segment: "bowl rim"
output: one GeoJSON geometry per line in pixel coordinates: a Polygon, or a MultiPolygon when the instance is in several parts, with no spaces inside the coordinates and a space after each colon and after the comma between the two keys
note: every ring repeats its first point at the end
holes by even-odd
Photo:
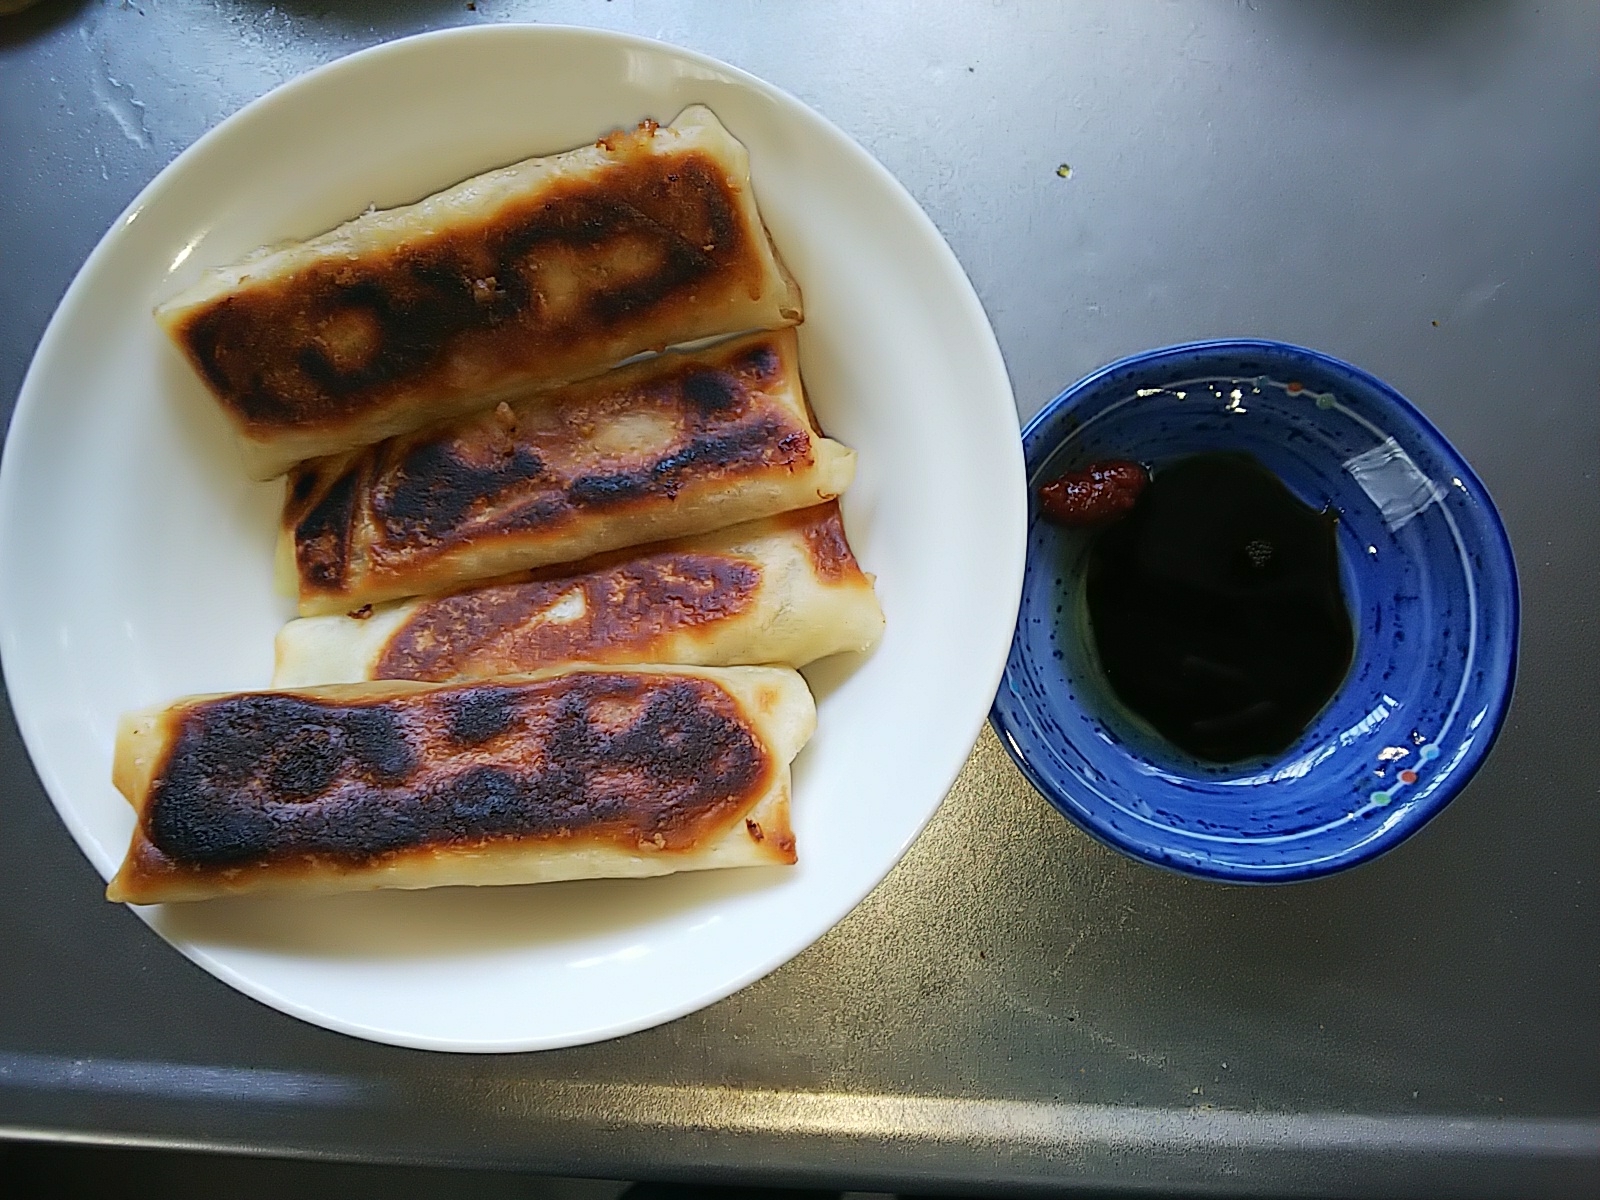
{"type": "MultiPolygon", "coordinates": [[[[1064,782],[1042,772],[1023,748],[1010,710],[1031,707],[1017,692],[1008,704],[1006,683],[1013,674],[1012,654],[1008,654],[1006,669],[988,718],[1008,755],[1032,786],[1067,820],[1098,842],[1133,859],[1172,872],[1215,882],[1262,886],[1303,882],[1351,869],[1386,853],[1421,830],[1466,787],[1487,759],[1501,732],[1515,691],[1520,647],[1521,606],[1520,585],[1514,552],[1499,509],[1480,477],[1442,431],[1412,402],[1391,385],[1365,369],[1321,351],[1271,338],[1242,337],[1206,339],[1165,345],[1118,358],[1082,376],[1044,404],[1024,425],[1021,434],[1031,493],[1033,471],[1047,459],[1054,446],[1039,457],[1034,444],[1046,425],[1112,378],[1135,368],[1193,355],[1258,354],[1305,359],[1327,371],[1351,378],[1372,390],[1442,458],[1474,500],[1489,535],[1485,540],[1502,554],[1507,567],[1505,595],[1506,657],[1504,679],[1493,681],[1479,737],[1443,783],[1390,830],[1342,852],[1312,862],[1271,869],[1164,855],[1157,838],[1133,838],[1096,817],[1091,807],[1074,803],[1064,782]]],[[[1026,614],[1026,588],[1012,650],[1026,614]]],[[[1030,530],[1039,518],[1030,496],[1030,530]]]]}

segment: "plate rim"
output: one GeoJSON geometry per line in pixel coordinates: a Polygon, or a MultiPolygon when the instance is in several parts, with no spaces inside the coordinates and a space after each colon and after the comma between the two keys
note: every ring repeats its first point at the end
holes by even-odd
{"type": "MultiPolygon", "coordinates": [[[[593,40],[683,61],[731,81],[815,122],[838,148],[895,194],[956,285],[954,293],[987,363],[986,370],[1002,386],[1016,420],[1015,391],[992,324],[963,265],[920,203],[888,168],[827,116],[787,91],[739,67],[702,52],[659,39],[597,27],[555,23],[503,22],[424,31],[366,46],[316,66],[254,98],[195,139],[148,181],[100,236],[57,303],[31,357],[16,398],[0,454],[0,563],[17,558],[12,530],[20,503],[13,447],[17,429],[27,441],[39,405],[41,363],[56,357],[72,314],[83,305],[89,282],[126,228],[151,204],[159,201],[192,162],[258,114],[285,101],[285,96],[336,73],[366,69],[386,58],[413,52],[421,46],[512,38],[593,40]]],[[[388,1045],[456,1053],[512,1053],[584,1045],[651,1028],[710,1006],[761,979],[811,947],[849,915],[894,868],[940,808],[975,745],[1004,672],[1010,638],[998,643],[982,689],[975,688],[957,716],[971,734],[939,775],[939,792],[865,887],[841,892],[826,921],[797,945],[758,956],[724,982],[678,1002],[581,1031],[537,1037],[450,1039],[382,1028],[322,1012],[248,976],[194,943],[174,941],[152,927],[160,907],[130,908],[163,941],[232,988],[272,1008],[323,1028],[388,1045]]],[[[8,601],[11,589],[0,585],[0,673],[28,761],[57,814],[97,873],[108,876],[95,854],[95,839],[66,796],[69,791],[41,751],[44,736],[34,718],[18,704],[9,649],[18,632],[8,601]]],[[[1026,469],[1021,437],[1009,442],[1008,471],[1017,486],[1007,489],[993,536],[1011,542],[1004,593],[1011,598],[1006,630],[1015,626],[1026,562],[1027,512],[1026,469]]]]}

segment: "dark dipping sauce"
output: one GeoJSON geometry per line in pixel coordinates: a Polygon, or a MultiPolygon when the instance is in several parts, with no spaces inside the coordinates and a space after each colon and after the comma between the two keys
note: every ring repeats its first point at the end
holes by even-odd
{"type": "Polygon", "coordinates": [[[1288,748],[1338,689],[1353,659],[1353,629],[1340,584],[1334,515],[1312,510],[1249,454],[1214,453],[1187,458],[1157,471],[1126,517],[1098,532],[1090,549],[1086,581],[1090,632],[1107,680],[1118,699],[1176,746],[1201,759],[1222,763],[1271,756],[1288,748]]]}

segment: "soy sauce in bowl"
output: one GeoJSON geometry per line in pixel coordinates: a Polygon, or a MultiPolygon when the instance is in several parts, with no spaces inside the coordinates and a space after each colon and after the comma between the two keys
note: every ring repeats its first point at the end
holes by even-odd
{"type": "Polygon", "coordinates": [[[1119,700],[1177,747],[1202,760],[1223,763],[1272,756],[1290,747],[1337,691],[1350,667],[1354,642],[1351,619],[1341,590],[1335,516],[1304,504],[1274,475],[1247,453],[1211,453],[1191,457],[1160,469],[1121,515],[1097,532],[1087,560],[1086,595],[1091,638],[1107,683],[1119,700]]]}

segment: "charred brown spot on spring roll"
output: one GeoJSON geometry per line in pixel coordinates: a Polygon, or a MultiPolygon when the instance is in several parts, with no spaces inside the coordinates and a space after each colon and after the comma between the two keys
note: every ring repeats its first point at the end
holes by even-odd
{"type": "Polygon", "coordinates": [[[586,660],[605,661],[609,652],[624,648],[635,661],[647,660],[667,635],[725,619],[750,607],[762,577],[757,565],[735,556],[683,551],[668,551],[637,556],[611,565],[551,578],[497,584],[424,602],[386,645],[374,674],[379,678],[443,681],[463,675],[514,671],[536,663],[586,660]]]}
{"type": "MultiPolygon", "coordinates": [[[[521,529],[558,524],[585,510],[674,494],[686,479],[729,475],[743,468],[796,464],[809,460],[810,434],[790,413],[761,403],[763,390],[778,384],[782,364],[773,345],[761,340],[711,365],[692,363],[622,395],[632,409],[647,408],[656,415],[656,443],[647,459],[616,468],[600,461],[586,467],[586,440],[595,422],[522,428],[510,409],[387,442],[359,455],[305,463],[291,471],[286,515],[295,525],[297,547],[326,536],[336,517],[351,525],[363,515],[351,502],[357,473],[378,541],[397,550],[439,546],[485,530],[482,518],[493,508],[492,528],[521,529]]],[[[312,563],[324,555],[299,552],[297,558],[312,563]]]]}
{"type": "Polygon", "coordinates": [[[638,421],[640,437],[650,439],[640,452],[618,454],[612,462],[591,452],[594,428],[623,403],[601,401],[592,419],[523,428],[493,414],[453,428],[448,435],[427,434],[393,440],[379,450],[369,495],[379,557],[385,549],[437,548],[497,530],[524,530],[567,523],[584,512],[675,495],[686,481],[733,477],[742,471],[809,462],[810,435],[792,414],[763,403],[763,390],[777,382],[778,359],[771,346],[761,343],[713,366],[694,362],[623,393],[628,419],[638,421]]]}
{"type": "Polygon", "coordinates": [[[186,314],[173,334],[221,402],[250,430],[311,429],[390,402],[398,392],[451,384],[452,363],[463,358],[487,369],[508,369],[568,350],[645,314],[658,319],[691,309],[707,286],[761,286],[737,197],[716,161],[691,152],[638,156],[501,207],[490,219],[349,261],[318,262],[284,279],[251,285],[186,314]]]}
{"type": "Polygon", "coordinates": [[[217,699],[188,709],[153,782],[142,820],[147,842],[144,870],[191,871],[313,860],[358,865],[432,849],[558,838],[666,851],[689,850],[728,827],[767,785],[774,765],[726,692],[702,678],[595,672],[506,685],[472,684],[364,704],[321,702],[303,695],[260,693],[217,699]]]}
{"type": "Polygon", "coordinates": [[[722,429],[688,434],[641,465],[588,471],[574,475],[556,469],[546,470],[537,453],[519,447],[503,461],[471,462],[457,452],[459,448],[426,443],[381,466],[372,486],[370,504],[377,537],[371,551],[378,561],[417,548],[437,549],[497,532],[562,526],[586,512],[673,497],[687,481],[734,477],[743,472],[809,462],[810,435],[765,412],[722,429]]]}
{"type": "Polygon", "coordinates": [[[818,577],[831,583],[862,576],[862,572],[847,539],[838,502],[834,501],[822,506],[789,514],[784,518],[802,533],[812,567],[818,577]]]}
{"type": "Polygon", "coordinates": [[[816,436],[802,408],[794,334],[789,330],[745,336],[699,352],[664,355],[591,381],[393,438],[361,451],[308,462],[291,471],[285,511],[286,542],[304,612],[329,611],[377,599],[436,591],[541,563],[579,559],[649,535],[702,532],[838,493],[852,468],[847,451],[816,436]]]}
{"type": "Polygon", "coordinates": [[[330,590],[342,587],[348,575],[361,472],[358,465],[342,472],[330,473],[329,479],[319,481],[315,472],[308,472],[293,481],[289,503],[300,513],[295,522],[295,558],[300,575],[317,588],[330,590]]]}

